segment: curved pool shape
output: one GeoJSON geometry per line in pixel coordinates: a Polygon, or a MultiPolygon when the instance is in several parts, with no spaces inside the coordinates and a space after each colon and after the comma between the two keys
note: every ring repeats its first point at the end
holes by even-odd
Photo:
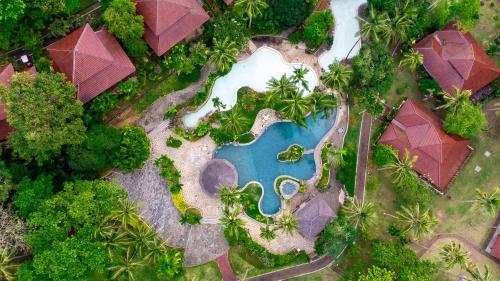
{"type": "Polygon", "coordinates": [[[238,186],[243,187],[251,181],[256,181],[262,184],[264,190],[263,197],[260,201],[260,210],[265,215],[275,215],[281,208],[281,200],[274,188],[274,182],[277,177],[284,175],[292,177],[298,180],[308,180],[314,176],[316,168],[313,154],[305,154],[302,160],[292,163],[284,163],[278,161],[276,155],[280,152],[285,150],[292,144],[298,144],[302,146],[307,150],[315,148],[330,129],[334,125],[336,117],[336,112],[333,112],[331,116],[325,119],[318,118],[315,122],[311,115],[306,118],[307,127],[302,127],[290,122],[277,122],[268,127],[258,139],[247,145],[226,145],[221,147],[214,152],[214,158],[225,159],[232,163],[236,167],[238,174],[238,186]]]}
{"type": "MultiPolygon", "coordinates": [[[[279,78],[284,74],[288,76],[292,75],[294,68],[302,66],[308,67],[309,71],[305,78],[309,83],[309,89],[314,89],[318,84],[319,80],[317,75],[311,67],[305,64],[299,63],[287,63],[283,58],[280,52],[272,48],[263,46],[256,50],[248,59],[240,61],[234,65],[229,73],[222,77],[218,78],[214,84],[211,95],[208,100],[198,111],[188,114],[183,117],[184,124],[188,127],[195,127],[201,118],[214,111],[214,107],[212,101],[213,98],[218,97],[222,103],[227,107],[223,110],[229,110],[236,104],[237,98],[237,91],[243,87],[249,87],[259,92],[266,91],[266,84],[272,77],[279,78]]],[[[306,94],[311,93],[308,90],[306,94]]]]}
{"type": "Polygon", "coordinates": [[[318,59],[318,61],[321,67],[326,70],[330,64],[336,61],[341,61],[347,57],[350,58],[358,54],[361,47],[361,41],[358,41],[359,37],[357,34],[360,28],[359,22],[357,18],[358,14],[358,8],[367,2],[367,0],[332,0],[331,5],[331,9],[333,13],[335,21],[334,41],[331,49],[321,55],[318,59]],[[351,47],[353,48],[350,54],[351,47]]]}
{"type": "Polygon", "coordinates": [[[279,187],[283,198],[287,200],[290,199],[297,193],[300,186],[300,184],[294,181],[287,179],[282,182],[279,187]]]}

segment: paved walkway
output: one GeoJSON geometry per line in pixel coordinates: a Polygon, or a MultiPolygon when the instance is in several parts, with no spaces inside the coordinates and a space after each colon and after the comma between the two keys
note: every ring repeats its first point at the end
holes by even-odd
{"type": "Polygon", "coordinates": [[[223,281],[236,281],[237,279],[230,265],[228,258],[228,253],[225,253],[225,254],[215,259],[215,261],[218,265],[220,271],[223,277],[223,281]]]}
{"type": "Polygon", "coordinates": [[[370,114],[365,112],[362,117],[362,121],[358,146],[357,165],[356,169],[355,190],[355,194],[359,201],[364,201],[365,193],[367,170],[368,160],[369,156],[370,144],[372,121],[373,120],[370,114]]]}
{"type": "Polygon", "coordinates": [[[312,273],[323,269],[327,267],[331,266],[334,260],[332,257],[327,255],[328,256],[323,256],[309,263],[268,273],[246,279],[249,281],[272,281],[285,280],[290,278],[297,277],[312,273]]]}

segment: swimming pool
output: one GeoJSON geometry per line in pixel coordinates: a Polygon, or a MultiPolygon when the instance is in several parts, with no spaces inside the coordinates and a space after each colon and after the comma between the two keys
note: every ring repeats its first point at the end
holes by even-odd
{"type": "Polygon", "coordinates": [[[358,54],[361,47],[361,43],[357,34],[360,28],[359,22],[357,18],[359,7],[367,2],[366,0],[331,0],[331,8],[335,21],[334,40],[331,49],[322,54],[318,59],[318,61],[321,67],[326,70],[330,64],[336,61],[341,61],[346,58],[349,53],[349,58],[350,58],[358,54]]]}
{"type": "MultiPolygon", "coordinates": [[[[214,111],[212,99],[216,97],[226,106],[224,110],[229,110],[236,104],[237,98],[237,91],[243,87],[249,87],[258,92],[264,92],[267,87],[267,83],[272,77],[279,78],[284,74],[292,76],[294,68],[304,66],[310,70],[304,77],[309,83],[309,89],[313,89],[318,85],[319,81],[318,77],[314,70],[308,65],[300,63],[287,63],[283,58],[280,52],[272,48],[263,46],[256,50],[248,59],[240,61],[234,65],[229,73],[222,77],[218,78],[214,84],[211,95],[208,100],[198,111],[188,114],[183,117],[184,124],[188,127],[195,127],[201,118],[214,111]]],[[[311,92],[306,90],[305,95],[311,92]]]]}
{"type": "Polygon", "coordinates": [[[302,146],[307,150],[315,148],[330,129],[334,125],[336,117],[336,111],[327,119],[318,118],[315,122],[311,115],[306,118],[307,127],[303,127],[291,122],[277,122],[268,127],[260,137],[253,142],[247,145],[226,145],[219,148],[214,152],[214,158],[225,159],[232,163],[235,167],[238,173],[238,184],[241,188],[251,181],[256,181],[262,184],[264,191],[263,196],[260,201],[260,206],[261,212],[265,215],[273,215],[279,212],[282,203],[280,197],[276,192],[274,188],[274,182],[277,177],[284,175],[292,177],[298,180],[307,180],[313,177],[316,171],[316,167],[313,154],[305,154],[302,160],[291,163],[286,163],[278,161],[276,155],[285,150],[292,144],[298,144],[302,146]]]}

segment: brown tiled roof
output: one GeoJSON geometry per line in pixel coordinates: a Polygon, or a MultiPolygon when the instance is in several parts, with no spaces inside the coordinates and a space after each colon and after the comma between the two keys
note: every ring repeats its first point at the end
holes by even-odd
{"type": "Polygon", "coordinates": [[[11,78],[15,73],[14,69],[11,63],[6,65],[0,66],[0,84],[1,84],[6,88],[10,87],[9,86],[9,82],[11,78]]]}
{"type": "Polygon", "coordinates": [[[194,32],[208,20],[209,16],[196,0],[134,0],[137,4],[137,12],[144,17],[145,29],[144,38],[157,55],[161,55],[194,32]]]}
{"type": "Polygon", "coordinates": [[[500,235],[497,235],[496,240],[491,249],[491,255],[500,260],[500,235]]]}
{"type": "Polygon", "coordinates": [[[117,41],[108,31],[104,29],[94,32],[91,27],[87,24],[60,40],[46,47],[53,61],[54,69],[65,74],[68,79],[77,87],[78,93],[77,95],[78,99],[85,103],[91,100],[101,93],[110,88],[117,83],[135,72],[135,68],[117,41]]]}
{"type": "Polygon", "coordinates": [[[453,85],[462,90],[468,89],[473,91],[474,93],[490,83],[500,75],[500,71],[473,37],[470,33],[464,33],[456,29],[453,24],[449,24],[445,29],[435,32],[416,44],[413,48],[424,56],[424,60],[423,64],[428,73],[436,80],[443,90],[449,93],[453,93],[453,85]]]}
{"type": "Polygon", "coordinates": [[[399,157],[402,157],[407,149],[410,154],[418,157],[413,169],[424,177],[440,191],[445,192],[449,184],[457,172],[471,153],[469,147],[470,141],[454,135],[447,134],[442,128],[442,121],[433,113],[409,98],[404,104],[398,113],[389,125],[378,142],[385,144],[390,145],[399,151],[399,157]]]}
{"type": "Polygon", "coordinates": [[[330,207],[327,202],[323,199],[321,195],[317,195],[314,199],[306,203],[306,205],[299,209],[296,213],[299,222],[299,226],[298,230],[301,235],[306,239],[313,240],[316,236],[320,234],[327,224],[335,217],[335,213],[330,207]]]}
{"type": "Polygon", "coordinates": [[[224,2],[228,5],[232,4],[234,1],[235,0],[224,0],[224,2]]]}

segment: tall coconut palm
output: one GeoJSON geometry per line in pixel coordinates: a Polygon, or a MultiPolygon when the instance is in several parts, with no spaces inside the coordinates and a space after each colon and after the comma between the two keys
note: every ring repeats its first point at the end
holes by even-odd
{"type": "Polygon", "coordinates": [[[133,248],[135,253],[140,257],[147,255],[149,250],[149,246],[156,240],[156,235],[154,231],[145,223],[141,223],[134,228],[129,231],[130,240],[130,244],[131,248],[133,248]]]}
{"type": "Polygon", "coordinates": [[[139,256],[134,253],[132,249],[128,249],[124,255],[116,259],[116,263],[112,266],[107,269],[111,271],[112,275],[112,280],[129,280],[133,281],[136,280],[136,274],[138,270],[145,266],[144,260],[139,256]]]}
{"type": "Polygon", "coordinates": [[[465,105],[470,104],[470,97],[473,93],[469,90],[467,90],[461,91],[458,87],[454,86],[453,85],[454,92],[453,94],[445,92],[442,93],[445,101],[441,106],[437,107],[437,109],[445,109],[452,113],[454,113],[465,105]]]}
{"type": "Polygon", "coordinates": [[[414,164],[417,160],[417,156],[410,157],[409,151],[405,150],[404,156],[401,158],[398,157],[397,152],[393,151],[394,155],[393,160],[387,167],[394,170],[395,174],[394,183],[398,185],[408,185],[413,183],[413,181],[417,176],[413,169],[414,164]]]}
{"type": "Polygon", "coordinates": [[[14,256],[14,252],[5,248],[0,251],[0,280],[5,280],[9,281],[17,279],[16,278],[16,271],[19,265],[13,262],[14,256]]]}
{"type": "Polygon", "coordinates": [[[447,269],[451,268],[455,265],[459,265],[462,269],[466,270],[470,262],[470,255],[467,251],[463,249],[461,244],[454,241],[452,241],[440,248],[440,255],[441,259],[445,264],[447,269]]]}
{"type": "Polygon", "coordinates": [[[136,204],[125,198],[119,201],[119,207],[111,212],[108,219],[115,221],[120,222],[122,226],[126,229],[130,226],[134,226],[140,221],[140,217],[138,213],[138,208],[136,204]]]}
{"type": "Polygon", "coordinates": [[[228,111],[222,112],[219,116],[219,120],[223,129],[227,132],[235,136],[240,134],[244,127],[248,124],[249,120],[242,112],[239,106],[235,106],[235,107],[228,111]]]}
{"type": "Polygon", "coordinates": [[[401,66],[404,65],[408,66],[409,70],[415,71],[418,66],[422,64],[423,64],[423,55],[417,51],[411,50],[408,52],[404,53],[399,65],[401,66]]]}
{"type": "Polygon", "coordinates": [[[419,203],[409,208],[403,206],[401,211],[397,211],[395,216],[394,216],[402,228],[403,233],[407,233],[411,235],[414,239],[418,240],[427,234],[431,232],[433,227],[437,225],[438,221],[432,214],[429,209],[425,210],[425,211],[420,208],[419,203]]]}
{"type": "Polygon", "coordinates": [[[224,73],[228,71],[236,61],[237,56],[239,51],[237,47],[236,43],[229,38],[225,38],[222,42],[214,38],[214,44],[213,49],[210,55],[209,59],[212,65],[216,67],[220,72],[224,73]]]}
{"type": "Polygon", "coordinates": [[[306,98],[309,104],[309,108],[312,114],[314,120],[316,120],[318,112],[323,114],[323,117],[328,118],[336,107],[336,100],[334,96],[330,95],[320,92],[314,92],[306,98]]]}
{"type": "Polygon", "coordinates": [[[268,92],[265,101],[266,106],[271,106],[278,101],[289,95],[291,92],[296,91],[297,87],[295,85],[293,81],[284,74],[279,78],[281,79],[271,78],[267,83],[267,88],[268,92]]]}
{"type": "Polygon", "coordinates": [[[408,7],[408,1],[405,6],[406,7],[401,8],[396,5],[394,8],[394,14],[389,20],[386,28],[382,31],[383,37],[387,44],[396,44],[395,51],[401,41],[406,41],[408,32],[414,27],[414,22],[417,16],[416,10],[408,7]]]}
{"type": "Polygon", "coordinates": [[[239,218],[239,214],[241,213],[241,209],[242,208],[238,207],[236,209],[232,210],[225,209],[223,212],[222,216],[219,220],[220,224],[224,226],[225,230],[230,236],[235,238],[238,239],[240,234],[240,229],[244,227],[245,223],[244,221],[239,218]]]}
{"type": "Polygon", "coordinates": [[[356,196],[355,198],[350,198],[348,203],[342,206],[342,210],[344,211],[346,218],[354,224],[356,228],[366,231],[370,227],[374,225],[377,217],[375,205],[373,203],[359,200],[356,196]]]}
{"type": "Polygon", "coordinates": [[[323,84],[329,88],[341,91],[345,89],[348,85],[351,78],[352,71],[348,65],[343,64],[336,62],[329,65],[329,71],[324,74],[322,78],[323,84]]]}
{"type": "Polygon", "coordinates": [[[241,203],[242,197],[242,193],[238,190],[237,186],[229,186],[223,185],[221,186],[220,186],[218,191],[217,196],[222,202],[224,204],[225,208],[231,208],[237,206],[241,203]]]}
{"type": "Polygon", "coordinates": [[[277,226],[280,230],[289,235],[293,235],[293,233],[297,230],[298,226],[298,221],[297,217],[292,214],[283,214],[278,218],[277,222],[277,226]]]}
{"type": "Polygon", "coordinates": [[[284,114],[287,119],[291,120],[300,125],[305,126],[305,115],[308,110],[308,102],[306,98],[304,98],[301,91],[293,91],[289,96],[282,100],[282,105],[283,105],[281,110],[284,114]]]}
{"type": "Polygon", "coordinates": [[[106,249],[107,247],[109,258],[114,257],[114,255],[122,250],[123,250],[130,246],[132,241],[129,235],[129,233],[120,228],[118,229],[112,230],[107,232],[104,237],[100,238],[103,240],[101,240],[106,249]]]}
{"type": "Polygon", "coordinates": [[[234,5],[235,9],[237,9],[242,14],[246,15],[249,21],[249,27],[251,27],[253,18],[262,14],[262,11],[268,7],[268,4],[263,0],[238,0],[234,5]]]}
{"type": "Polygon", "coordinates": [[[266,222],[265,226],[261,227],[260,230],[261,231],[260,236],[262,238],[269,242],[270,241],[276,238],[276,231],[269,222],[266,222]]]}
{"type": "Polygon", "coordinates": [[[476,207],[476,208],[480,208],[484,210],[492,215],[495,215],[498,211],[500,207],[500,198],[496,197],[500,190],[497,186],[491,193],[481,191],[481,190],[477,188],[475,189],[476,195],[475,199],[473,201],[476,207]]]}
{"type": "Polygon", "coordinates": [[[158,239],[155,239],[149,243],[147,254],[145,256],[146,259],[154,264],[158,264],[158,263],[167,253],[167,246],[165,241],[162,241],[158,239]]]}
{"type": "Polygon", "coordinates": [[[303,87],[302,88],[308,91],[309,90],[309,86],[308,82],[305,77],[309,71],[309,69],[302,65],[299,67],[294,67],[293,76],[292,74],[292,79],[291,79],[296,85],[299,84],[303,87]]]}
{"type": "Polygon", "coordinates": [[[390,26],[390,21],[389,17],[386,12],[380,13],[376,12],[374,8],[370,8],[367,19],[361,17],[357,17],[360,22],[360,29],[359,34],[363,40],[371,40],[375,42],[379,42],[381,38],[382,33],[387,30],[390,26]]]}

